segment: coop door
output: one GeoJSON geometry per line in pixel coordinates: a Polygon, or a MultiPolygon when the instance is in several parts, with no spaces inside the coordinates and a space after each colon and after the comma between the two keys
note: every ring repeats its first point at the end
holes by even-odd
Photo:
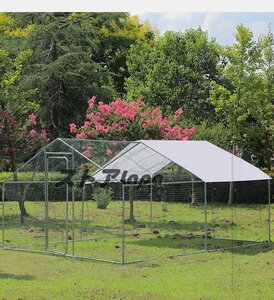
{"type": "Polygon", "coordinates": [[[45,193],[45,251],[49,253],[58,253],[65,254],[68,252],[69,230],[69,208],[70,188],[71,188],[69,172],[69,157],[62,156],[48,156],[46,160],[46,170],[45,174],[46,178],[45,180],[46,184],[45,193]]]}

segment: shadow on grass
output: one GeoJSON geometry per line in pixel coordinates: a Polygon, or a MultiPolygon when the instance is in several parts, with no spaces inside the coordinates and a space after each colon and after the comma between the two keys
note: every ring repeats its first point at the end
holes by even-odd
{"type": "MultiPolygon", "coordinates": [[[[135,230],[149,231],[150,227],[160,232],[160,234],[164,232],[172,234],[174,232],[199,234],[203,234],[204,230],[204,222],[194,221],[166,221],[160,220],[156,222],[138,221],[132,224],[126,224],[126,233],[135,230]]],[[[35,217],[31,215],[25,218],[25,223],[21,226],[18,220],[18,216],[12,214],[5,217],[6,221],[5,230],[14,229],[23,229],[30,232],[37,231],[43,233],[45,228],[45,222],[43,219],[35,217]]],[[[85,220],[82,225],[80,220],[77,220],[74,225],[75,230],[77,230],[91,234],[108,234],[121,232],[121,225],[116,226],[106,225],[98,225],[97,221],[95,225],[93,220],[85,220]]],[[[210,221],[207,224],[208,231],[213,233],[215,232],[224,233],[232,230],[243,231],[241,224],[237,224],[228,218],[218,220],[210,221]]],[[[49,218],[48,222],[51,232],[59,233],[65,230],[66,226],[66,220],[62,218],[49,218]]],[[[72,220],[68,220],[69,231],[72,227],[72,220]]]]}
{"type": "MultiPolygon", "coordinates": [[[[203,237],[197,237],[190,235],[185,235],[176,234],[170,235],[153,237],[145,239],[140,238],[136,240],[128,239],[125,243],[132,246],[152,247],[163,248],[169,248],[176,249],[188,252],[194,252],[206,249],[205,248],[205,241],[203,237]]],[[[274,249],[274,243],[264,243],[253,245],[257,242],[249,242],[230,240],[207,238],[207,249],[210,250],[231,251],[235,253],[246,255],[255,255],[259,253],[269,252],[274,249]],[[238,247],[233,249],[232,247],[238,247]]]]}
{"type": "Polygon", "coordinates": [[[34,280],[35,278],[34,276],[25,274],[26,275],[21,275],[6,273],[0,271],[0,279],[7,279],[24,280],[34,280]]]}
{"type": "MultiPolygon", "coordinates": [[[[191,232],[196,231],[204,231],[204,226],[205,226],[204,222],[194,221],[160,221],[156,222],[136,222],[136,223],[132,225],[132,229],[135,229],[141,226],[144,226],[150,228],[150,226],[155,229],[162,230],[170,231],[179,230],[183,230],[191,232]]],[[[219,230],[230,230],[236,226],[238,225],[231,220],[225,219],[227,220],[221,220],[217,221],[207,222],[207,226],[210,230],[214,230],[215,228],[219,230]]]]}
{"type": "MultiPolygon", "coordinates": [[[[189,233],[202,234],[204,231],[204,222],[194,221],[164,221],[160,220],[157,222],[151,222],[138,221],[132,224],[126,224],[126,233],[131,231],[140,230],[149,232],[150,227],[156,229],[160,232],[174,233],[174,231],[189,233]]],[[[30,232],[36,231],[44,233],[45,221],[36,217],[30,215],[26,217],[23,225],[20,224],[18,220],[18,216],[12,215],[8,215],[6,218],[5,230],[14,229],[23,229],[30,232]]],[[[94,224],[92,220],[85,220],[81,226],[81,220],[77,220],[74,225],[75,230],[77,230],[91,234],[108,234],[121,232],[121,225],[115,226],[94,224]]],[[[237,224],[228,220],[221,220],[218,222],[208,222],[208,230],[213,232],[216,230],[225,232],[233,229],[237,224]]],[[[49,218],[48,221],[49,227],[51,232],[59,233],[65,230],[66,226],[66,219],[49,218]]],[[[68,221],[69,231],[72,227],[72,220],[68,221]]]]}

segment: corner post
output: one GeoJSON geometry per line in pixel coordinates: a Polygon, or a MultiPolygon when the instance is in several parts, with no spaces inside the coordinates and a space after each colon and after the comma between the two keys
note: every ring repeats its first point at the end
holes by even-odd
{"type": "Polygon", "coordinates": [[[48,253],[49,234],[48,231],[48,195],[48,160],[47,153],[48,152],[44,151],[45,159],[45,189],[44,187],[45,193],[45,253],[48,253]]]}
{"type": "Polygon", "coordinates": [[[270,183],[270,179],[268,179],[268,241],[271,242],[271,194],[270,183]]]}
{"type": "Polygon", "coordinates": [[[122,263],[124,266],[125,262],[125,197],[124,186],[122,183],[122,263]]]}
{"type": "Polygon", "coordinates": [[[2,246],[4,249],[4,230],[5,226],[4,221],[4,205],[5,199],[4,201],[5,197],[5,185],[6,184],[2,183],[2,246]]]}
{"type": "Polygon", "coordinates": [[[204,232],[205,242],[204,247],[205,245],[205,251],[206,253],[208,249],[207,240],[207,189],[206,182],[204,182],[204,207],[205,219],[205,223],[204,232]]]}
{"type": "MultiPolygon", "coordinates": [[[[74,187],[75,183],[74,179],[74,175],[73,173],[72,182],[73,183],[72,186],[71,190],[72,194],[72,255],[74,258],[75,252],[75,189],[74,187]]],[[[75,164],[74,151],[72,148],[72,154],[71,161],[72,169],[74,172],[75,168],[75,164]]]]}
{"type": "Polygon", "coordinates": [[[150,234],[152,231],[152,216],[153,200],[153,176],[151,176],[151,181],[150,196],[150,234]]]}

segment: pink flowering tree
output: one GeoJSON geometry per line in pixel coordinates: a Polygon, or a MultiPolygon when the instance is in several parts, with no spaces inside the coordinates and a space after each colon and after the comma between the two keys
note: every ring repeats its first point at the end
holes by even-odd
{"type": "MultiPolygon", "coordinates": [[[[187,141],[196,133],[196,128],[182,128],[181,124],[182,122],[183,108],[178,109],[174,114],[167,116],[164,115],[160,107],[152,107],[145,104],[141,96],[134,101],[128,102],[119,99],[107,104],[103,102],[96,103],[96,98],[94,95],[88,102],[88,108],[86,114],[86,120],[83,125],[78,126],[74,123],[70,124],[70,133],[78,139],[86,138],[95,139],[104,139],[124,141],[132,141],[140,139],[155,139],[178,140],[187,141]]],[[[134,222],[133,205],[133,193],[130,189],[130,212],[129,221],[134,222]]],[[[89,147],[82,152],[87,157],[92,157],[92,147],[89,147]]],[[[114,156],[113,149],[109,149],[105,152],[106,158],[114,156]]]]}
{"type": "MultiPolygon", "coordinates": [[[[47,141],[47,136],[45,130],[39,130],[36,115],[33,113],[19,116],[11,113],[8,109],[0,109],[0,127],[1,149],[1,162],[5,169],[14,172],[16,171],[16,166],[18,162],[21,162],[30,157],[40,147],[47,141]]],[[[28,215],[24,203],[24,199],[20,199],[19,204],[20,211],[21,215],[21,223],[23,223],[24,217],[28,215]]],[[[14,180],[18,180],[16,172],[14,173],[14,180]]]]}
{"type": "MultiPolygon", "coordinates": [[[[37,116],[33,113],[18,116],[7,109],[0,109],[0,134],[2,143],[1,144],[1,161],[3,168],[10,171],[15,172],[17,164],[32,156],[36,150],[42,146],[47,140],[47,135],[45,130],[40,130],[37,121],[37,116]]],[[[16,174],[15,177],[16,180],[16,174]]]]}
{"type": "Polygon", "coordinates": [[[181,127],[183,110],[180,108],[172,115],[165,117],[160,107],[151,107],[146,105],[143,101],[143,97],[139,97],[137,100],[130,102],[123,101],[122,99],[118,99],[108,104],[102,102],[96,103],[96,97],[92,97],[88,102],[88,109],[86,115],[86,120],[82,126],[78,126],[74,123],[70,124],[70,133],[80,139],[82,138],[101,139],[124,140],[151,139],[185,140],[189,140],[192,135],[196,132],[196,128],[186,128],[184,129],[181,127]]]}

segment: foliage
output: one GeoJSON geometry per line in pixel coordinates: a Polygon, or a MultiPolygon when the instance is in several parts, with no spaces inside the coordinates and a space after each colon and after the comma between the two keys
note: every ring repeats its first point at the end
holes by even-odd
{"type": "MultiPolygon", "coordinates": [[[[128,68],[126,62],[127,57],[130,47],[136,43],[140,43],[143,45],[154,45],[154,37],[158,35],[157,30],[153,29],[147,20],[142,25],[140,22],[138,16],[129,16],[125,14],[118,19],[113,13],[113,18],[109,21],[105,21],[100,28],[101,37],[99,40],[98,50],[94,56],[95,61],[103,62],[108,70],[110,71],[111,77],[110,79],[114,87],[117,94],[121,96],[125,95],[126,92],[125,87],[125,81],[129,74],[128,68]]],[[[105,14],[97,14],[98,24],[100,19],[104,18],[107,20],[111,14],[103,15],[105,14]]]]}
{"type": "Polygon", "coordinates": [[[0,182],[4,181],[5,180],[13,174],[10,172],[0,172],[0,182]]]}
{"type": "Polygon", "coordinates": [[[274,107],[274,100],[273,102],[274,94],[274,38],[273,33],[269,30],[268,34],[260,39],[259,43],[262,48],[262,53],[263,63],[262,68],[264,73],[265,89],[265,96],[267,104],[265,106],[261,105],[260,127],[264,128],[263,143],[265,146],[264,154],[268,170],[271,170],[272,166],[272,159],[274,139],[274,121],[273,117],[274,107]]]}
{"type": "Polygon", "coordinates": [[[16,58],[12,58],[6,50],[0,50],[0,68],[1,72],[0,81],[0,134],[2,143],[1,144],[1,164],[6,171],[11,170],[14,172],[16,169],[16,164],[31,156],[37,148],[38,148],[47,140],[47,136],[45,130],[39,130],[37,119],[36,115],[32,111],[38,109],[37,105],[27,99],[31,96],[31,93],[25,93],[17,86],[18,78],[22,71],[23,66],[29,58],[31,54],[31,51],[21,51],[16,58]]]}
{"type": "Polygon", "coordinates": [[[220,61],[219,48],[216,42],[208,39],[207,34],[200,29],[189,29],[185,33],[177,32],[167,32],[161,37],[157,39],[154,47],[144,44],[139,43],[131,48],[127,63],[130,73],[130,77],[126,80],[127,86],[128,97],[132,98],[137,97],[140,93],[144,95],[150,104],[155,105],[160,105],[165,111],[177,109],[182,106],[186,111],[186,117],[197,124],[202,120],[216,118],[213,107],[209,100],[210,81],[214,80],[218,82],[221,81],[220,70],[220,61]]]}
{"type": "MultiPolygon", "coordinates": [[[[224,122],[232,134],[232,144],[238,144],[243,154],[244,158],[258,165],[264,165],[266,161],[265,153],[261,149],[263,148],[270,149],[270,127],[273,131],[273,106],[271,102],[273,95],[269,97],[268,93],[272,93],[267,87],[271,82],[267,83],[266,74],[262,72],[262,67],[265,63],[262,53],[263,48],[260,43],[254,41],[252,32],[247,28],[242,25],[238,25],[236,33],[236,41],[232,46],[228,46],[223,49],[223,54],[227,60],[227,64],[224,70],[224,75],[229,83],[227,86],[212,82],[211,99],[216,111],[224,114],[224,122]]],[[[271,152],[268,150],[268,157],[271,152]]]]}
{"type": "Polygon", "coordinates": [[[111,189],[107,188],[101,188],[97,187],[96,189],[95,187],[93,194],[93,198],[95,201],[97,205],[97,208],[102,209],[106,209],[108,205],[112,199],[113,192],[111,189]]]}
{"type": "Polygon", "coordinates": [[[210,124],[206,120],[199,125],[197,127],[197,132],[193,138],[193,139],[198,140],[205,140],[214,144],[218,146],[227,151],[231,151],[231,143],[232,135],[230,129],[226,127],[222,123],[210,124]]]}
{"type": "Polygon", "coordinates": [[[37,88],[36,102],[40,104],[41,112],[41,117],[52,137],[68,135],[68,124],[73,121],[81,120],[85,107],[86,100],[90,94],[96,94],[98,98],[109,100],[115,95],[124,93],[124,79],[128,74],[126,63],[126,56],[131,44],[138,40],[147,43],[152,43],[154,39],[154,33],[148,22],[141,25],[137,17],[131,17],[126,13],[11,13],[0,15],[0,30],[2,29],[3,37],[0,41],[0,45],[5,49],[12,48],[16,55],[16,47],[23,50],[31,49],[33,54],[29,62],[25,67],[20,83],[26,89],[37,88]],[[19,38],[21,43],[18,43],[19,38]]]}
{"type": "MultiPolygon", "coordinates": [[[[28,172],[26,171],[22,172],[21,171],[17,173],[18,179],[18,180],[23,181],[29,181],[33,180],[33,172],[28,172]]],[[[51,179],[52,180],[56,181],[64,179],[64,175],[59,172],[49,172],[49,176],[51,179]]],[[[5,180],[12,176],[13,173],[11,172],[0,172],[0,182],[5,180]]],[[[36,172],[35,175],[35,181],[44,181],[45,179],[45,173],[43,172],[36,172]]]]}
{"type": "Polygon", "coordinates": [[[17,25],[13,17],[9,15],[4,13],[0,13],[0,30],[1,34],[8,36],[15,37],[25,37],[29,35],[33,28],[33,25],[27,24],[26,27],[19,27],[15,26],[17,25]]]}
{"type": "Polygon", "coordinates": [[[45,130],[40,131],[36,129],[36,120],[34,124],[31,118],[36,118],[35,114],[29,115],[29,119],[23,116],[19,119],[16,114],[11,113],[6,109],[3,110],[0,110],[1,123],[0,124],[0,132],[3,142],[1,146],[1,152],[3,168],[6,170],[10,170],[15,171],[17,162],[20,162],[34,154],[36,150],[42,146],[47,140],[47,136],[45,130]]]}

